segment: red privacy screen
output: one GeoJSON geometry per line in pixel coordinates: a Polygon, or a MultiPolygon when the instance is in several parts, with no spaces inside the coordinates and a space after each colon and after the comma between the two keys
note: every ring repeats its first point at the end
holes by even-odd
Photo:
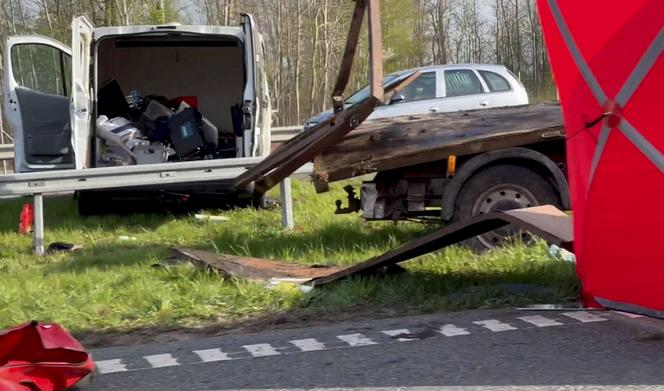
{"type": "Polygon", "coordinates": [[[582,282],[585,304],[599,304],[609,307],[664,317],[664,61],[661,56],[664,45],[664,0],[538,0],[540,17],[554,77],[563,109],[567,138],[567,154],[575,227],[575,250],[578,262],[577,271],[582,282]]]}

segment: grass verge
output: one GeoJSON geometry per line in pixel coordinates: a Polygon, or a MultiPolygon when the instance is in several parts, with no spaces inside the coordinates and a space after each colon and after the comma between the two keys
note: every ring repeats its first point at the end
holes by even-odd
{"type": "Polygon", "coordinates": [[[333,185],[330,193],[315,195],[311,184],[294,180],[296,229],[288,233],[280,228],[280,210],[238,210],[209,212],[229,217],[230,221],[200,223],[193,216],[153,215],[113,216],[81,218],[76,214],[75,202],[69,197],[45,199],[46,240],[72,242],[85,246],[78,253],[37,257],[31,253],[31,237],[17,235],[18,216],[25,199],[0,200],[0,329],[32,319],[59,322],[74,331],[97,330],[124,330],[139,327],[192,327],[217,323],[232,323],[240,320],[285,312],[306,317],[350,311],[370,311],[377,308],[402,309],[411,312],[497,307],[538,302],[559,302],[576,298],[578,286],[573,265],[549,259],[543,242],[528,247],[518,244],[479,256],[458,246],[424,256],[404,264],[408,272],[399,275],[347,280],[305,295],[294,289],[267,289],[259,284],[227,279],[185,264],[170,268],[150,267],[169,255],[169,247],[177,245],[211,249],[224,253],[286,260],[298,263],[348,265],[381,253],[430,231],[432,227],[411,223],[364,223],[358,215],[334,215],[334,199],[344,199],[343,183],[333,185]]]}

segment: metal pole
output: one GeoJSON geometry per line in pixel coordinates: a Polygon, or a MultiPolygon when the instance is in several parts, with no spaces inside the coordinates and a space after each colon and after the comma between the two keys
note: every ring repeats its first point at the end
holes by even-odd
{"type": "Polygon", "coordinates": [[[285,229],[292,230],[294,227],[294,216],[293,211],[292,190],[291,181],[290,177],[286,177],[280,184],[281,199],[282,211],[282,227],[285,229]]]}
{"type": "Polygon", "coordinates": [[[44,247],[44,228],[43,205],[43,194],[34,194],[34,239],[35,253],[40,256],[44,255],[45,250],[44,247]]]}

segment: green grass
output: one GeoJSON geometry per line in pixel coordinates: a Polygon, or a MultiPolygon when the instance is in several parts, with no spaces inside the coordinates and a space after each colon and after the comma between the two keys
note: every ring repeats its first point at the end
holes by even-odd
{"type": "Polygon", "coordinates": [[[495,307],[536,302],[557,302],[574,298],[578,289],[573,265],[549,259],[543,242],[530,247],[518,244],[480,256],[457,246],[404,264],[409,272],[399,275],[347,280],[305,295],[294,289],[266,289],[263,285],[230,279],[186,265],[158,269],[151,266],[168,257],[170,246],[202,247],[223,253],[279,259],[305,264],[348,265],[381,253],[421,235],[434,228],[412,223],[364,223],[358,214],[334,216],[334,199],[344,198],[343,184],[334,184],[330,193],[316,195],[309,183],[294,181],[296,229],[288,233],[280,228],[280,210],[238,210],[209,212],[229,217],[231,221],[199,223],[191,216],[154,215],[110,216],[83,219],[77,216],[75,203],[70,197],[45,199],[46,240],[78,243],[85,247],[77,253],[49,255],[41,258],[31,254],[32,238],[16,234],[21,205],[29,200],[0,200],[0,329],[31,319],[59,322],[74,331],[118,329],[151,326],[194,326],[222,322],[227,323],[251,317],[286,312],[297,314],[333,313],[344,311],[370,311],[376,308],[393,308],[419,312],[495,307]],[[533,284],[547,288],[524,292],[510,284],[533,284]],[[137,240],[120,240],[120,236],[134,236],[137,240]]]}

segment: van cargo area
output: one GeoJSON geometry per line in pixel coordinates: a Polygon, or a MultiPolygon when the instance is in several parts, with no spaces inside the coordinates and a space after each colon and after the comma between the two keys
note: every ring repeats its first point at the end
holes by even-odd
{"type": "Polygon", "coordinates": [[[244,157],[242,102],[245,88],[245,57],[243,45],[237,35],[215,36],[177,33],[152,35],[124,35],[100,39],[96,51],[96,74],[95,83],[96,99],[95,116],[94,161],[97,166],[145,164],[194,160],[244,157]]]}

